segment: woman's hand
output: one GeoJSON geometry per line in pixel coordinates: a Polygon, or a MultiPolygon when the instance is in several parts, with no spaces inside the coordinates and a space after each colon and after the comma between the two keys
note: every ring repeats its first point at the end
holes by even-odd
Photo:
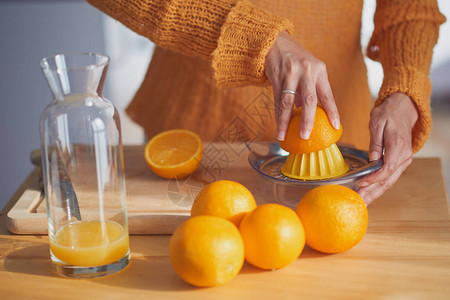
{"type": "Polygon", "coordinates": [[[277,125],[276,138],[279,140],[284,140],[294,104],[297,106],[302,106],[302,113],[300,129],[300,137],[304,139],[308,139],[313,127],[317,104],[320,103],[323,108],[326,112],[331,124],[335,129],[339,129],[340,125],[339,115],[328,79],[325,64],[316,58],[298,44],[285,30],[277,38],[274,44],[270,49],[265,61],[265,73],[271,83],[273,88],[275,109],[275,117],[277,125]],[[283,90],[294,91],[297,94],[283,92],[283,90]]]}
{"type": "Polygon", "coordinates": [[[358,192],[362,197],[367,205],[383,194],[387,190],[395,183],[406,168],[411,164],[412,158],[412,130],[414,125],[418,118],[418,113],[413,102],[407,95],[400,93],[395,93],[386,98],[382,104],[372,110],[370,118],[370,138],[369,157],[371,161],[380,159],[384,150],[384,162],[382,168],[376,172],[362,179],[358,192]]]}

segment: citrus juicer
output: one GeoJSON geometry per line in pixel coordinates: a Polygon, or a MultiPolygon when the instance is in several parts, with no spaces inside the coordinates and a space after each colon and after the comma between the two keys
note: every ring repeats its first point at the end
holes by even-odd
{"type": "MultiPolygon", "coordinates": [[[[346,186],[357,191],[362,178],[373,173],[381,168],[383,163],[382,158],[375,161],[369,161],[368,151],[359,150],[351,147],[333,146],[337,148],[343,160],[348,169],[340,175],[325,178],[311,177],[307,180],[293,177],[292,172],[289,177],[281,171],[285,165],[289,166],[292,163],[288,162],[289,157],[289,153],[282,149],[278,142],[252,142],[246,144],[249,151],[248,160],[251,167],[256,171],[259,176],[259,182],[260,194],[264,196],[259,200],[259,204],[269,202],[274,202],[282,204],[295,209],[302,196],[311,189],[324,185],[336,184],[346,186]]],[[[313,154],[318,156],[324,154],[313,154]]],[[[293,157],[298,161],[300,159],[293,157]]]]}
{"type": "Polygon", "coordinates": [[[291,178],[303,180],[317,180],[331,178],[342,175],[349,170],[349,166],[345,161],[337,145],[334,142],[331,146],[319,151],[308,153],[290,153],[280,171],[284,175],[291,178]]]}

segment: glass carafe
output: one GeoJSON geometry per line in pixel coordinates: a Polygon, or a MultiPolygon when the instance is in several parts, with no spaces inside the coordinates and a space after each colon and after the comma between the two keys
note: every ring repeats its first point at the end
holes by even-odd
{"type": "Polygon", "coordinates": [[[40,125],[42,161],[48,220],[48,232],[53,270],[58,274],[66,277],[85,278],[104,276],[122,270],[129,262],[129,246],[124,169],[120,123],[118,113],[113,104],[102,96],[102,89],[109,61],[107,56],[91,53],[76,53],[72,54],[62,54],[45,58],[41,62],[41,67],[54,98],[41,115],[40,125]]]}

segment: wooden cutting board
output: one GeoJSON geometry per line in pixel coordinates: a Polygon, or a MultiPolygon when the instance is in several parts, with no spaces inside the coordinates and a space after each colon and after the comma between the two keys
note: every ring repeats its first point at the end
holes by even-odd
{"type": "MultiPolygon", "coordinates": [[[[248,162],[248,150],[244,143],[215,143],[204,144],[204,153],[201,165],[194,174],[187,178],[176,180],[163,179],[154,174],[144,160],[144,146],[124,146],[124,155],[127,197],[127,205],[130,234],[171,234],[180,223],[189,217],[189,213],[194,199],[203,186],[216,180],[225,179],[235,180],[245,185],[254,195],[258,203],[267,201],[259,191],[259,176],[251,167],[248,162]]],[[[31,176],[30,183],[15,205],[7,214],[7,227],[13,234],[47,234],[47,220],[45,199],[40,191],[39,182],[40,171],[35,170],[31,176]]],[[[94,204],[80,204],[81,210],[87,209],[94,204]]]]}

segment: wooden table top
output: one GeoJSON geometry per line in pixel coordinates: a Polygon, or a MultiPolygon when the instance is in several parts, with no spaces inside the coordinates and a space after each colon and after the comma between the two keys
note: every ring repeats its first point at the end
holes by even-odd
{"type": "Polygon", "coordinates": [[[210,288],[195,288],[182,281],[171,267],[168,250],[170,235],[134,235],[130,238],[132,255],[131,264],[121,273],[108,277],[96,279],[64,279],[52,273],[47,235],[12,235],[5,227],[5,215],[18,199],[27,185],[26,180],[0,214],[0,294],[2,299],[93,299],[232,299],[313,299],[348,298],[405,299],[448,299],[450,292],[450,224],[445,187],[440,159],[434,158],[416,158],[395,185],[379,199],[369,206],[369,229],[361,243],[347,252],[331,255],[321,254],[307,247],[294,263],[282,269],[274,271],[262,271],[246,263],[238,276],[230,282],[222,286],[210,288]]]}

